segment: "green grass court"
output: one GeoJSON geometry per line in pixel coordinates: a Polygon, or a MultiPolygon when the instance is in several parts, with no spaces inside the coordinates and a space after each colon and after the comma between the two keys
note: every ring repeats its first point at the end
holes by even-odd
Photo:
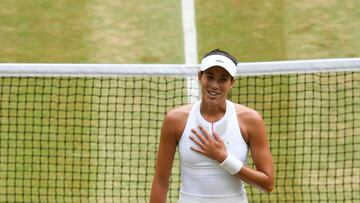
{"type": "MultiPolygon", "coordinates": [[[[185,82],[178,78],[27,78],[8,78],[0,77],[0,202],[147,202],[150,191],[160,126],[165,112],[170,108],[187,102],[185,82]]],[[[239,79],[238,84],[231,94],[232,99],[258,109],[265,118],[277,174],[275,190],[268,196],[251,187],[247,187],[249,202],[349,202],[360,199],[360,93],[360,73],[352,73],[247,77],[239,79]]],[[[44,0],[24,1],[2,0],[0,6],[0,62],[73,63],[184,63],[183,39],[180,2],[175,0],[146,2],[138,0],[128,1],[123,0],[57,1],[44,0]]],[[[339,1],[286,1],[276,0],[261,2],[246,0],[204,1],[196,1],[196,19],[199,58],[209,49],[220,47],[232,53],[241,61],[259,61],[357,57],[360,50],[360,4],[357,0],[339,1]]],[[[179,179],[176,161],[169,196],[170,202],[176,202],[179,179]]]]}

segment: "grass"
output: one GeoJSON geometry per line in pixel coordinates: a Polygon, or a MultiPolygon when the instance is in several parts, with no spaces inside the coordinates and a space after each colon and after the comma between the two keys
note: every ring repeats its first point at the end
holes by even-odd
{"type": "Polygon", "coordinates": [[[90,18],[91,31],[88,37],[94,47],[91,56],[90,62],[117,63],[184,63],[183,48],[180,1],[167,1],[157,0],[146,3],[140,0],[129,1],[121,0],[123,1],[106,0],[104,1],[94,1],[88,6],[89,10],[93,15],[90,18]]]}
{"type": "Polygon", "coordinates": [[[148,5],[139,0],[127,1],[106,0],[102,1],[96,0],[88,1],[82,0],[78,1],[64,0],[58,1],[40,0],[15,2],[10,0],[0,1],[0,5],[3,9],[0,13],[0,42],[2,46],[0,57],[0,62],[42,62],[81,63],[183,63],[181,15],[180,3],[176,1],[165,1],[157,0],[148,5]]]}
{"type": "Polygon", "coordinates": [[[239,61],[259,61],[280,60],[287,59],[285,48],[283,15],[285,8],[284,2],[280,0],[261,2],[248,0],[242,1],[236,1],[226,0],[224,1],[211,2],[209,1],[196,1],[199,50],[200,53],[205,53],[209,50],[217,47],[227,50],[231,53],[236,56],[239,61]]]}
{"type": "Polygon", "coordinates": [[[34,1],[1,1],[0,5],[3,9],[0,13],[0,42],[2,46],[0,61],[3,62],[84,62],[88,60],[89,50],[91,50],[91,45],[86,40],[86,36],[89,31],[86,21],[88,14],[85,6],[86,1],[82,0],[78,1],[71,1],[67,0],[57,1],[52,1],[36,0],[34,1]]]}
{"type": "Polygon", "coordinates": [[[200,53],[204,53],[210,49],[217,47],[225,49],[234,54],[241,61],[245,62],[250,61],[290,60],[302,59],[325,58],[358,57],[359,43],[357,39],[360,33],[359,24],[359,11],[360,4],[357,0],[352,0],[344,2],[336,1],[295,1],[274,0],[265,2],[246,0],[227,0],[219,2],[211,2],[210,1],[196,1],[199,50],[200,53]]]}
{"type": "MultiPolygon", "coordinates": [[[[0,201],[47,202],[146,202],[150,190],[159,131],[164,113],[170,108],[188,102],[184,95],[183,82],[170,78],[142,79],[142,83],[133,78],[117,78],[39,79],[0,78],[0,201]]],[[[249,198],[252,202],[303,202],[336,200],[346,202],[359,199],[359,137],[359,79],[359,74],[334,76],[309,75],[311,76],[253,77],[240,79],[232,94],[233,99],[261,111],[266,121],[277,171],[276,190],[268,196],[251,187],[247,187],[249,198]],[[338,87],[332,82],[337,81],[338,87]]],[[[52,0],[17,1],[5,0],[0,2],[0,37],[0,62],[115,63],[183,63],[182,33],[179,1],[156,0],[148,3],[138,0],[131,1],[97,0],[86,1],[52,0]]],[[[306,1],[298,2],[278,0],[259,2],[248,0],[202,1],[196,1],[196,11],[199,57],[210,49],[220,47],[232,53],[241,61],[259,61],[318,58],[357,57],[359,52],[359,3],[355,0],[345,1],[306,1]]],[[[179,187],[178,162],[175,162],[173,179],[169,193],[170,201],[176,202],[179,187]]]]}
{"type": "Polygon", "coordinates": [[[359,2],[351,0],[351,1],[342,2],[338,1],[318,1],[315,5],[312,1],[298,2],[292,2],[287,4],[287,10],[284,22],[286,29],[286,51],[289,59],[301,59],[324,58],[358,57],[360,55],[354,50],[358,50],[359,44],[357,39],[360,33],[360,29],[353,28],[359,26],[359,22],[355,19],[359,19],[360,15],[358,11],[360,7],[359,2]]]}

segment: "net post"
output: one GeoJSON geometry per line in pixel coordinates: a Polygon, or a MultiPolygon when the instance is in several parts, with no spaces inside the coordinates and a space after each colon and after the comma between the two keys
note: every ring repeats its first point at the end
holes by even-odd
{"type": "Polygon", "coordinates": [[[200,96],[199,89],[199,85],[196,77],[188,77],[187,80],[187,89],[188,103],[193,103],[198,100],[200,96]]]}

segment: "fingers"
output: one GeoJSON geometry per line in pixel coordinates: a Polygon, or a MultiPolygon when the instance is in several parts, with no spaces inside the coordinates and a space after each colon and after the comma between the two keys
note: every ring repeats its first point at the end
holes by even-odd
{"type": "Polygon", "coordinates": [[[205,140],[205,138],[196,131],[194,129],[193,133],[198,137],[200,136],[199,140],[194,137],[195,136],[191,135],[188,137],[200,148],[195,147],[191,147],[192,150],[204,155],[206,155],[206,145],[204,144],[205,140]]]}
{"type": "Polygon", "coordinates": [[[215,132],[213,132],[213,136],[215,140],[219,142],[223,142],[223,141],[219,134],[215,132]]]}
{"type": "Polygon", "coordinates": [[[211,136],[207,130],[204,127],[200,126],[199,125],[199,129],[200,129],[202,133],[201,133],[194,129],[191,129],[191,130],[194,134],[196,136],[191,135],[189,136],[192,141],[194,142],[203,149],[205,149],[207,145],[212,145],[216,143],[222,143],[223,141],[219,135],[217,133],[213,132],[213,136],[211,136]],[[195,136],[198,138],[199,139],[195,139],[195,136]]]}
{"type": "Polygon", "coordinates": [[[200,132],[194,129],[191,129],[191,130],[193,134],[188,137],[196,144],[196,146],[192,146],[191,149],[196,152],[197,152],[217,161],[222,160],[223,160],[223,154],[226,154],[226,149],[223,141],[219,134],[213,132],[213,137],[204,127],[200,126],[199,125],[200,132]]]}
{"type": "Polygon", "coordinates": [[[190,147],[190,149],[204,155],[207,155],[205,150],[201,149],[202,148],[190,147]]]}
{"type": "Polygon", "coordinates": [[[202,126],[200,125],[198,126],[199,128],[206,138],[207,139],[211,138],[210,137],[209,132],[202,126]]]}
{"type": "Polygon", "coordinates": [[[196,139],[192,136],[190,136],[190,138],[194,143],[195,141],[195,145],[196,144],[200,147],[204,149],[205,147],[204,143],[202,142],[204,141],[200,141],[196,139]]]}
{"type": "Polygon", "coordinates": [[[213,131],[212,132],[212,137],[210,134],[203,126],[199,126],[200,131],[201,129],[202,134],[195,130],[196,129],[191,129],[192,132],[203,142],[213,139],[219,142],[222,142],[223,141],[219,134],[213,131]]]}
{"type": "MultiPolygon", "coordinates": [[[[206,136],[204,136],[200,133],[194,129],[191,129],[191,130],[199,139],[202,143],[206,143],[209,139],[209,136],[204,135],[206,136]]],[[[199,126],[200,130],[202,129],[202,132],[204,132],[204,130],[201,126],[201,129],[199,126]]]]}

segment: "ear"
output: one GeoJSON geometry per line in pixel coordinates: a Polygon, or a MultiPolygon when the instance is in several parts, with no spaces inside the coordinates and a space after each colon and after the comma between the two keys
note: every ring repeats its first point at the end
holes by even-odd
{"type": "Polygon", "coordinates": [[[231,80],[231,87],[232,89],[235,83],[236,82],[234,77],[232,77],[231,80]]]}
{"type": "Polygon", "coordinates": [[[203,74],[203,71],[199,71],[198,74],[198,80],[200,81],[203,74]]]}

